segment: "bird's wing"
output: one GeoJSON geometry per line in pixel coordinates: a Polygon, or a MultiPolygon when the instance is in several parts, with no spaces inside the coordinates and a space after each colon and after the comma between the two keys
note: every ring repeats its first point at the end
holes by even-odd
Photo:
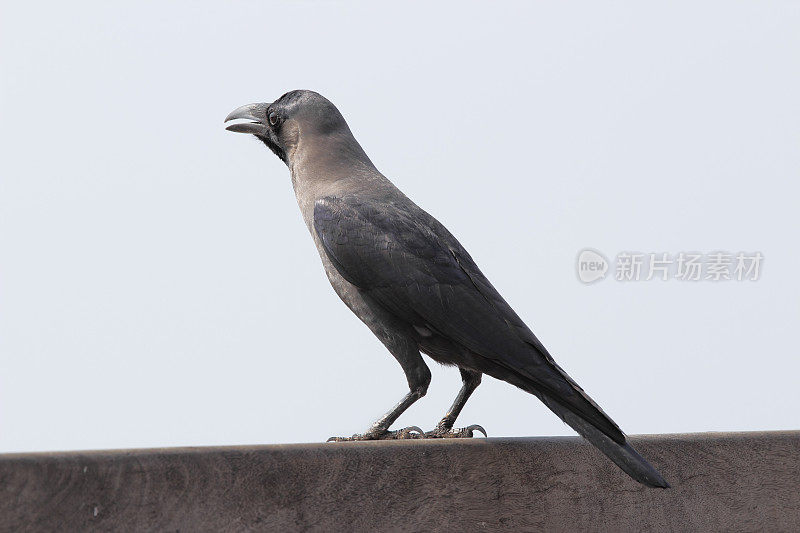
{"type": "Polygon", "coordinates": [[[534,389],[546,394],[588,421],[613,440],[622,443],[626,439],[618,427],[555,362],[543,346],[495,289],[456,239],[435,219],[414,205],[364,200],[351,196],[322,198],[316,202],[314,210],[314,227],[330,260],[342,276],[396,316],[409,324],[428,328],[525,380],[534,389]]]}

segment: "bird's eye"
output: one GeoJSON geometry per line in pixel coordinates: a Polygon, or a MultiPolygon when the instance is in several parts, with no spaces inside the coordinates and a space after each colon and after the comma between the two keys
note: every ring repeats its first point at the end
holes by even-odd
{"type": "Polygon", "coordinates": [[[274,112],[270,112],[268,118],[270,125],[274,126],[277,124],[278,120],[278,115],[274,112]]]}

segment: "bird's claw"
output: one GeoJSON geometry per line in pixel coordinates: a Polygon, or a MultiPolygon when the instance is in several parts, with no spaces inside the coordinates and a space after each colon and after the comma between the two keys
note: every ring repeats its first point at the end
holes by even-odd
{"type": "Polygon", "coordinates": [[[482,426],[475,424],[462,428],[449,428],[436,426],[437,428],[424,434],[424,438],[472,438],[475,431],[478,431],[484,435],[484,437],[488,437],[486,430],[482,426]]]}
{"type": "Polygon", "coordinates": [[[410,426],[399,430],[391,431],[384,429],[370,430],[362,434],[356,434],[351,437],[330,437],[326,442],[343,442],[358,441],[381,440],[390,440],[413,439],[425,438],[425,432],[420,428],[416,426],[410,426]]]}
{"type": "Polygon", "coordinates": [[[393,440],[416,439],[445,438],[472,438],[477,431],[488,437],[486,430],[480,425],[474,424],[463,428],[449,428],[442,426],[437,426],[434,430],[427,432],[416,426],[410,426],[399,430],[393,431],[382,429],[371,429],[363,434],[356,434],[350,437],[330,437],[326,442],[344,442],[378,440],[393,440]]]}

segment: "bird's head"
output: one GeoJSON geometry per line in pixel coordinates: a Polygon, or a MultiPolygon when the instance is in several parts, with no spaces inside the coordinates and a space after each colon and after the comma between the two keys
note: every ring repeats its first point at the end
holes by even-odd
{"type": "Polygon", "coordinates": [[[326,145],[331,141],[351,141],[357,145],[342,115],[330,101],[316,92],[305,90],[294,90],[283,95],[277,100],[271,103],[258,103],[245,105],[236,109],[226,117],[225,122],[236,120],[240,121],[226,126],[229,131],[252,134],[263,142],[288,166],[302,143],[311,146],[326,145]]]}

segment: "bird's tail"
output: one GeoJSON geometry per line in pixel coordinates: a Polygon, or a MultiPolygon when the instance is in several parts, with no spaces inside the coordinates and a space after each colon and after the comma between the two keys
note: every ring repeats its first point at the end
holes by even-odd
{"type": "Polygon", "coordinates": [[[670,488],[669,484],[626,440],[621,444],[614,441],[592,424],[547,394],[537,390],[537,394],[545,405],[582,436],[601,451],[633,479],[649,487],[664,488],[670,488]]]}

